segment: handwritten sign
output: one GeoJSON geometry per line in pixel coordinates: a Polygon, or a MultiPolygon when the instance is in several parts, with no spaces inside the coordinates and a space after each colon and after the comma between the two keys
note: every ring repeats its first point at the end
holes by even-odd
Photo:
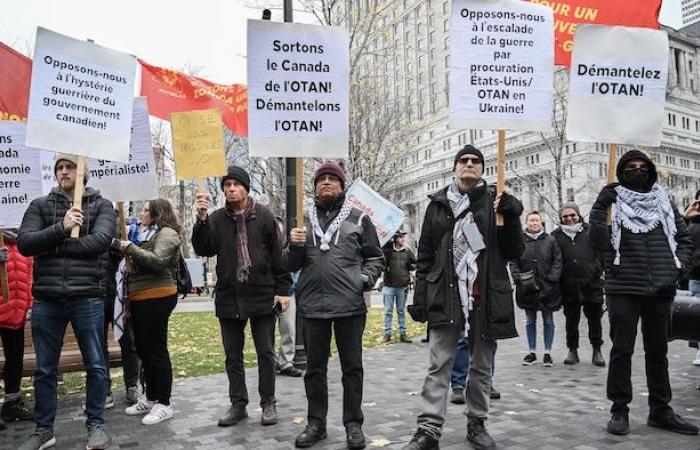
{"type": "Polygon", "coordinates": [[[172,138],[175,158],[176,176],[178,180],[196,179],[211,176],[220,176],[226,173],[226,169],[224,149],[224,140],[221,116],[219,109],[203,110],[171,114],[171,122],[172,138]]]}

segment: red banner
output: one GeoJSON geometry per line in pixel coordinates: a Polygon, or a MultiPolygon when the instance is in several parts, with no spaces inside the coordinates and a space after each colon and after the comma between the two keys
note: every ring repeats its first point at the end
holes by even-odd
{"type": "Polygon", "coordinates": [[[528,0],[524,0],[550,7],[554,10],[555,28],[555,64],[569,67],[571,62],[571,53],[573,45],[573,38],[577,23],[591,23],[605,25],[618,25],[659,29],[658,17],[662,0],[528,0]]]}
{"type": "Polygon", "coordinates": [[[32,64],[31,59],[17,52],[11,48],[0,42],[0,120],[26,120],[27,116],[32,64]]]}
{"type": "Polygon", "coordinates": [[[220,109],[224,124],[234,133],[239,136],[247,137],[248,133],[247,99],[247,86],[238,84],[230,85],[215,84],[200,78],[188,76],[180,72],[152,66],[140,60],[142,71],[141,95],[148,97],[149,113],[164,120],[170,120],[170,113],[216,108],[220,109]]]}

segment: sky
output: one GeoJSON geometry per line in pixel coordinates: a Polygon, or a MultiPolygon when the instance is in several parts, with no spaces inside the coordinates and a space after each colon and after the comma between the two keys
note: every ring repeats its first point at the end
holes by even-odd
{"type": "MultiPolygon", "coordinates": [[[[196,74],[218,84],[246,83],[246,19],[260,18],[262,9],[247,7],[260,3],[274,4],[274,1],[236,0],[197,0],[189,2],[175,2],[171,0],[122,0],[118,2],[99,0],[0,0],[0,41],[25,54],[32,48],[37,25],[80,39],[93,39],[97,44],[135,55],[153,65],[181,70],[188,66],[201,69],[196,74]]],[[[680,0],[664,0],[660,17],[661,23],[677,28],[681,27],[680,0]]],[[[280,8],[273,10],[273,20],[281,20],[280,8]]],[[[297,15],[294,20],[312,22],[313,18],[297,15]]]]}

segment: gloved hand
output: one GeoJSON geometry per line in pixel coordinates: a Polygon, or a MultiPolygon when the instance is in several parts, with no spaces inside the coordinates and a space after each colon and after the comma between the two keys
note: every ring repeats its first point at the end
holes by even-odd
{"type": "Polygon", "coordinates": [[[407,308],[408,313],[409,313],[413,320],[417,322],[424,323],[428,321],[428,316],[427,311],[424,306],[418,305],[409,305],[407,308]]]}
{"type": "Polygon", "coordinates": [[[504,216],[509,217],[513,217],[517,218],[521,215],[523,211],[523,207],[521,202],[517,198],[510,194],[506,192],[502,192],[497,198],[496,202],[497,204],[496,208],[496,212],[504,216]]]}
{"type": "Polygon", "coordinates": [[[610,183],[603,188],[599,194],[595,203],[599,207],[603,208],[607,208],[612,205],[612,203],[616,202],[617,197],[617,193],[615,189],[620,183],[610,183]]]}
{"type": "Polygon", "coordinates": [[[3,264],[7,262],[8,260],[8,248],[6,247],[0,247],[0,264],[3,264]]]}

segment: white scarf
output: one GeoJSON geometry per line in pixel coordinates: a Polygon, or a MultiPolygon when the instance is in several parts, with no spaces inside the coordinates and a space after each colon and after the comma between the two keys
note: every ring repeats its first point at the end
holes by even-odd
{"type": "Polygon", "coordinates": [[[623,227],[635,234],[648,233],[661,224],[665,234],[677,268],[681,268],[681,264],[676,254],[677,244],[675,237],[677,230],[675,220],[675,213],[667,192],[656,182],[649,193],[642,193],[630,190],[620,185],[615,188],[617,194],[617,200],[612,206],[612,228],[611,239],[615,254],[614,265],[619,265],[621,257],[620,251],[621,231],[623,227]]]}
{"type": "Polygon", "coordinates": [[[309,220],[313,229],[313,241],[316,246],[316,236],[320,237],[320,250],[324,252],[330,250],[330,243],[334,234],[338,233],[336,237],[335,245],[337,245],[339,235],[339,230],[341,225],[348,217],[352,209],[352,205],[346,200],[343,204],[339,212],[333,221],[328,227],[324,233],[320,226],[318,218],[318,208],[315,206],[309,215],[309,220]]]}
{"type": "Polygon", "coordinates": [[[544,233],[544,230],[540,230],[539,232],[535,233],[531,233],[527,231],[524,231],[525,234],[531,238],[531,239],[536,240],[544,233]]]}
{"type": "Polygon", "coordinates": [[[120,263],[117,271],[115,275],[116,279],[116,295],[114,304],[113,321],[113,329],[115,341],[119,342],[124,332],[124,322],[126,310],[127,290],[127,283],[128,269],[125,257],[120,263]]]}
{"type": "MultiPolygon", "coordinates": [[[[480,251],[474,253],[469,246],[463,231],[463,226],[469,224],[474,223],[473,214],[469,211],[460,219],[456,220],[453,230],[453,261],[456,273],[459,280],[458,285],[462,310],[465,317],[465,334],[469,329],[469,313],[473,308],[474,297],[473,296],[473,287],[478,274],[478,268],[477,261],[480,251]]],[[[446,195],[455,219],[470,207],[470,200],[467,194],[460,194],[456,181],[448,189],[446,195]]]]}
{"type": "Polygon", "coordinates": [[[583,227],[583,223],[582,222],[578,222],[577,224],[571,225],[562,224],[560,225],[561,229],[565,235],[566,235],[573,241],[574,241],[577,234],[582,231],[583,227]]]}

